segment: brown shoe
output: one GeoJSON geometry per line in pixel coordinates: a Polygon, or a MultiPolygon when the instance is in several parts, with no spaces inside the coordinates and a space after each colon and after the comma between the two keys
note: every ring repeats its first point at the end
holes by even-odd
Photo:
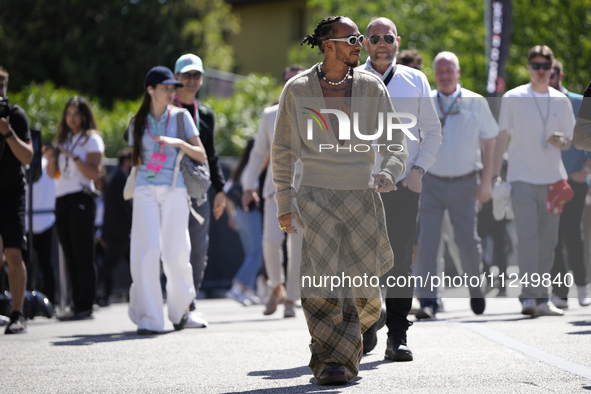
{"type": "Polygon", "coordinates": [[[265,309],[263,312],[264,315],[269,315],[273,314],[276,310],[278,305],[284,301],[286,297],[286,291],[283,285],[279,285],[279,295],[276,294],[275,290],[270,293],[265,301],[265,309]]]}
{"type": "Polygon", "coordinates": [[[344,368],[340,367],[330,367],[325,369],[317,380],[319,385],[343,385],[348,383],[348,381],[344,368]]]}

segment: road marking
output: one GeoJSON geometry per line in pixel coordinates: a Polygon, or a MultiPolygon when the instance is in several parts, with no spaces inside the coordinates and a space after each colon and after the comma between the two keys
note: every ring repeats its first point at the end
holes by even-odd
{"type": "Polygon", "coordinates": [[[507,335],[478,323],[453,323],[461,326],[486,338],[507,347],[522,353],[532,358],[563,370],[580,376],[591,380],[591,369],[583,365],[575,363],[554,354],[525,343],[507,335]]]}

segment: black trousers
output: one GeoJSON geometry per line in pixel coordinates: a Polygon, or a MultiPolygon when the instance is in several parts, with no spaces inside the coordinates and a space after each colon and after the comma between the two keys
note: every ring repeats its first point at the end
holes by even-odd
{"type": "MultiPolygon", "coordinates": [[[[555,250],[555,256],[551,274],[552,282],[560,273],[560,280],[564,283],[564,276],[567,272],[567,266],[566,261],[568,260],[568,265],[573,272],[574,281],[577,286],[582,286],[586,285],[586,277],[584,259],[584,243],[582,237],[581,224],[588,187],[587,183],[580,183],[569,180],[568,182],[574,191],[574,197],[568,202],[564,206],[559,223],[559,238],[557,246],[555,250]],[[564,248],[566,248],[568,258],[565,260],[564,252],[564,248]]],[[[569,288],[563,284],[553,284],[553,292],[556,296],[567,299],[569,288]]]]}
{"type": "Polygon", "coordinates": [[[73,308],[75,312],[91,310],[94,302],[96,289],[96,276],[94,258],[94,223],[96,212],[96,206],[93,198],[81,192],[69,194],[56,199],[56,226],[58,235],[65,257],[66,266],[72,291],[73,308]]]}
{"type": "Polygon", "coordinates": [[[35,283],[33,264],[29,251],[23,251],[23,256],[27,266],[28,283],[27,290],[40,290],[53,305],[55,301],[55,278],[53,264],[53,236],[54,226],[52,225],[48,230],[38,234],[33,234],[33,246],[37,260],[38,268],[41,272],[43,280],[39,283],[35,283]]]}
{"type": "Polygon", "coordinates": [[[394,267],[384,276],[391,277],[390,282],[401,276],[405,277],[407,286],[403,287],[388,287],[386,299],[388,336],[406,342],[406,332],[411,323],[406,319],[411,307],[414,288],[408,279],[412,274],[413,245],[416,235],[420,193],[414,192],[402,185],[402,180],[396,184],[398,190],[381,194],[385,210],[388,236],[394,255],[394,267]]]}
{"type": "Polygon", "coordinates": [[[98,272],[98,284],[104,286],[104,297],[106,301],[112,293],[113,285],[113,272],[119,262],[124,257],[129,270],[130,256],[130,237],[112,237],[106,234],[103,235],[106,245],[103,257],[103,263],[98,272]]]}

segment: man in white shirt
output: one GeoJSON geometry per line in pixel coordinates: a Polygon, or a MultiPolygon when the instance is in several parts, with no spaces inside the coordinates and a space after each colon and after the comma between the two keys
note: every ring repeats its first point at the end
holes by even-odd
{"type": "Polygon", "coordinates": [[[554,55],[549,47],[538,45],[529,50],[527,68],[531,78],[530,83],[519,86],[509,91],[503,96],[499,117],[500,132],[495,153],[495,173],[499,173],[509,133],[512,137],[508,149],[508,167],[507,180],[512,186],[512,201],[518,240],[517,250],[520,273],[522,313],[528,315],[563,315],[563,311],[555,307],[548,299],[550,284],[556,278],[550,278],[550,272],[558,239],[559,216],[553,214],[546,210],[546,201],[550,185],[567,178],[561,159],[561,151],[570,147],[575,122],[571,103],[565,95],[550,87],[549,83],[554,55]]]}
{"type": "MultiPolygon", "coordinates": [[[[267,164],[267,172],[263,189],[264,206],[265,210],[263,232],[263,249],[264,261],[268,279],[267,283],[272,291],[265,301],[264,315],[269,315],[275,312],[278,303],[285,299],[285,306],[284,317],[295,317],[295,302],[299,297],[299,286],[298,277],[302,234],[288,234],[289,241],[287,286],[283,265],[283,251],[282,246],[285,239],[285,234],[277,225],[277,205],[274,199],[276,188],[272,181],[273,177],[271,163],[269,159],[274,131],[274,126],[278,109],[278,104],[264,109],[259,128],[249,160],[243,174],[243,191],[242,203],[244,211],[248,211],[248,206],[254,201],[258,206],[260,197],[256,191],[257,182],[266,162],[267,164]]],[[[302,66],[292,65],[285,69],[283,75],[283,86],[290,79],[305,70],[302,66]]],[[[296,166],[296,177],[301,171],[301,161],[296,166]]]]}
{"type": "Polygon", "coordinates": [[[494,145],[499,129],[486,101],[482,96],[461,87],[458,82],[461,74],[459,61],[456,55],[450,52],[441,52],[434,59],[433,65],[437,88],[430,93],[436,100],[437,109],[442,125],[443,140],[434,164],[423,179],[423,192],[421,196],[419,218],[418,256],[416,266],[416,272],[423,280],[423,286],[417,284],[417,291],[422,306],[416,314],[417,319],[433,318],[437,311],[438,286],[431,286],[430,277],[438,276],[437,257],[441,234],[442,221],[445,210],[449,212],[464,274],[468,279],[463,282],[463,286],[468,287],[470,292],[470,306],[475,314],[483,314],[485,307],[485,301],[482,292],[474,280],[468,280],[474,277],[481,278],[480,264],[482,259],[481,241],[477,233],[477,201],[483,203],[489,200],[491,194],[494,145]],[[482,169],[481,182],[478,181],[478,174],[482,169]],[[484,164],[481,160],[481,148],[483,158],[484,164]]]}
{"type": "MultiPolygon", "coordinates": [[[[369,56],[364,68],[382,78],[397,113],[409,113],[417,117],[417,125],[409,129],[417,140],[406,139],[409,155],[406,161],[406,171],[397,183],[395,192],[381,194],[385,209],[389,240],[394,253],[395,263],[393,268],[387,273],[387,277],[407,277],[412,275],[413,245],[416,235],[416,228],[423,174],[433,165],[437,151],[441,142],[441,128],[433,102],[430,96],[430,87],[426,77],[421,71],[396,63],[396,56],[401,41],[394,23],[386,18],[377,18],[368,24],[367,31],[366,46],[369,56]]],[[[405,287],[389,287],[386,297],[388,336],[386,359],[394,361],[411,361],[413,356],[406,342],[406,332],[411,323],[406,319],[411,308],[413,292],[412,283],[405,287]]],[[[376,332],[378,328],[377,323],[364,333],[364,353],[371,351],[377,344],[376,332]]],[[[378,161],[373,173],[378,173],[381,156],[376,155],[378,161]]],[[[404,123],[409,120],[401,118],[404,123]]]]}

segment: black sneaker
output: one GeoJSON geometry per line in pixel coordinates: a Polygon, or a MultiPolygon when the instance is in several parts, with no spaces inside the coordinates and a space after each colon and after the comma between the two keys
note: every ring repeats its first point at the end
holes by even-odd
{"type": "Polygon", "coordinates": [[[27,333],[27,327],[25,318],[21,313],[17,312],[13,312],[11,316],[10,321],[5,330],[5,334],[12,334],[27,333]]]}
{"type": "Polygon", "coordinates": [[[391,361],[400,362],[413,361],[413,356],[412,352],[408,347],[405,341],[401,340],[397,340],[396,338],[389,337],[387,341],[387,346],[385,354],[385,359],[391,361]]]}

